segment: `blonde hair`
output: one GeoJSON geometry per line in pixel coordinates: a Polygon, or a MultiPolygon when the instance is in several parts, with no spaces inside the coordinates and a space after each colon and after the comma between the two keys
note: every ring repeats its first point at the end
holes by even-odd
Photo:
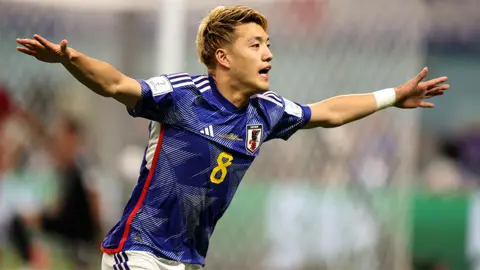
{"type": "Polygon", "coordinates": [[[212,10],[201,22],[199,26],[196,41],[196,45],[197,55],[201,63],[205,64],[209,69],[214,68],[216,63],[215,54],[217,49],[224,45],[233,43],[235,38],[235,27],[239,25],[250,23],[255,23],[261,26],[267,32],[268,22],[264,15],[249,7],[245,6],[233,6],[229,7],[219,6],[212,10]]]}

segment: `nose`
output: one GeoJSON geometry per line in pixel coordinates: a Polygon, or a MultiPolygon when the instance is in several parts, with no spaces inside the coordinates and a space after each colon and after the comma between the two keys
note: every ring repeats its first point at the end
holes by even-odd
{"type": "Polygon", "coordinates": [[[263,54],[263,61],[268,62],[272,61],[273,57],[273,55],[269,48],[267,46],[266,49],[263,54]]]}

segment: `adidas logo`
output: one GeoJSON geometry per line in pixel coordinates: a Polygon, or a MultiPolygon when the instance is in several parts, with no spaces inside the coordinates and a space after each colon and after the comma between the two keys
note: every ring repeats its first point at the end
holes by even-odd
{"type": "Polygon", "coordinates": [[[201,134],[204,134],[211,137],[214,137],[214,134],[212,125],[209,126],[205,128],[200,131],[201,134]]]}

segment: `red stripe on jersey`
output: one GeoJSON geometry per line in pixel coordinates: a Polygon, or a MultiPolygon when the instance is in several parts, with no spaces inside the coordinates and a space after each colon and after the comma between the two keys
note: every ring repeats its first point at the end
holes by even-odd
{"type": "Polygon", "coordinates": [[[128,217],[123,235],[118,247],[114,249],[108,249],[101,246],[101,251],[108,254],[112,254],[116,253],[121,252],[129,234],[131,223],[137,212],[138,212],[142,205],[148,191],[151,181],[153,177],[159,155],[162,145],[164,134],[164,129],[162,125],[160,129],[161,129],[154,156],[150,170],[147,178],[144,184],[141,195],[138,201],[133,210],[128,217]]]}

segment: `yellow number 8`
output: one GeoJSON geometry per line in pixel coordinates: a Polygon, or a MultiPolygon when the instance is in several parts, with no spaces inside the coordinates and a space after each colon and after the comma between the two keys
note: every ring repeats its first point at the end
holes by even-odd
{"type": "Polygon", "coordinates": [[[221,152],[223,153],[220,153],[217,159],[217,164],[218,164],[212,171],[211,176],[210,174],[210,179],[212,183],[219,184],[223,182],[227,174],[227,168],[231,165],[232,165],[233,156],[232,155],[225,152],[221,152]],[[220,175],[217,179],[217,175],[220,171],[220,175]],[[226,159],[226,161],[223,160],[226,159]]]}

